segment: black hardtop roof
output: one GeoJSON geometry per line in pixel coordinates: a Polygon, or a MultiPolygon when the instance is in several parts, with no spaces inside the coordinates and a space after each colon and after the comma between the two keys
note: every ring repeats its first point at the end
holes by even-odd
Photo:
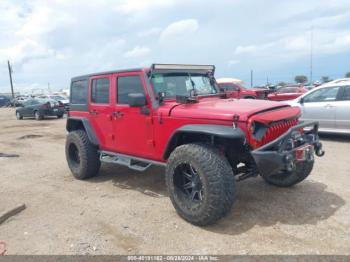
{"type": "Polygon", "coordinates": [[[146,68],[141,68],[140,66],[140,68],[122,69],[115,70],[109,71],[100,72],[96,73],[92,73],[84,75],[80,75],[80,76],[73,77],[71,81],[74,81],[83,80],[87,78],[100,75],[116,73],[129,72],[133,72],[142,71],[146,68]]]}

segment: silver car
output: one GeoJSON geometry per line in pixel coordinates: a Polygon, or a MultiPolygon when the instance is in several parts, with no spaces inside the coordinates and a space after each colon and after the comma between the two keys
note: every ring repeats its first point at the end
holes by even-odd
{"type": "Polygon", "coordinates": [[[350,78],[343,79],[340,79],[327,83],[308,92],[294,100],[291,101],[290,105],[297,105],[301,107],[302,113],[301,120],[310,121],[318,121],[320,125],[319,131],[323,132],[338,133],[345,133],[350,134],[350,78]]]}

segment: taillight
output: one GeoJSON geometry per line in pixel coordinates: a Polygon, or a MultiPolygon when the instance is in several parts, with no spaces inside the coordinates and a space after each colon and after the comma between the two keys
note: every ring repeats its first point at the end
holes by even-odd
{"type": "Polygon", "coordinates": [[[41,107],[43,109],[49,109],[50,105],[49,101],[48,103],[43,104],[41,107]]]}

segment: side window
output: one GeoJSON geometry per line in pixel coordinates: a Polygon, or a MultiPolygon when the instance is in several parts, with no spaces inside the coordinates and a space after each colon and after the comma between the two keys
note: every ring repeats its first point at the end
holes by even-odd
{"type": "Polygon", "coordinates": [[[145,94],[144,90],[143,85],[139,76],[122,76],[117,78],[117,103],[120,104],[128,104],[128,94],[133,93],[140,93],[145,94]]]}
{"type": "Polygon", "coordinates": [[[72,82],[71,89],[71,96],[70,94],[72,104],[87,104],[88,98],[88,81],[86,80],[78,80],[80,81],[76,81],[72,82]]]}
{"type": "Polygon", "coordinates": [[[234,91],[238,91],[239,89],[240,88],[236,86],[231,84],[223,84],[218,86],[222,89],[224,89],[234,91]]]}
{"type": "Polygon", "coordinates": [[[297,88],[289,87],[284,87],[286,88],[281,88],[276,91],[279,93],[293,93],[297,92],[297,88]]]}
{"type": "Polygon", "coordinates": [[[30,101],[27,101],[22,103],[24,107],[25,106],[30,106],[30,101]]]}
{"type": "Polygon", "coordinates": [[[345,86],[344,89],[341,99],[342,100],[350,100],[350,86],[345,86]]]}
{"type": "Polygon", "coordinates": [[[109,79],[107,78],[102,78],[100,79],[96,79],[92,80],[91,97],[91,101],[92,103],[103,104],[108,104],[109,102],[109,85],[110,87],[109,79]]]}
{"type": "Polygon", "coordinates": [[[320,102],[335,101],[336,99],[339,88],[340,87],[327,87],[329,88],[324,88],[316,90],[308,95],[304,97],[304,102],[320,102]]]}

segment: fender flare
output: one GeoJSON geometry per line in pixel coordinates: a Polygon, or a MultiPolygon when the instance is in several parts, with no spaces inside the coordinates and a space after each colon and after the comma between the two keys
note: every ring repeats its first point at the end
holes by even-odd
{"type": "Polygon", "coordinates": [[[184,134],[193,134],[204,135],[214,137],[218,137],[241,142],[243,145],[245,142],[245,135],[243,131],[239,128],[234,128],[231,126],[218,125],[202,124],[191,124],[189,125],[185,125],[175,130],[170,137],[163,154],[163,159],[166,160],[168,159],[172,151],[179,145],[178,142],[179,137],[184,134]]]}
{"type": "Polygon", "coordinates": [[[92,144],[96,146],[100,146],[100,143],[90,123],[89,119],[82,117],[69,117],[67,120],[66,126],[66,130],[69,132],[80,129],[84,129],[86,132],[88,136],[89,140],[92,144]]]}

